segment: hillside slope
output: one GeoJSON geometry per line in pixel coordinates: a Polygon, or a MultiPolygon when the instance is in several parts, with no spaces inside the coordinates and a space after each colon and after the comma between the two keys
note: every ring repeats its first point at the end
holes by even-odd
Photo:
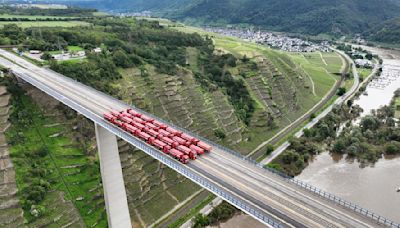
{"type": "Polygon", "coordinates": [[[253,25],[272,30],[315,35],[320,34],[329,34],[338,35],[360,33],[394,17],[400,16],[400,3],[396,0],[335,0],[331,1],[321,0],[221,0],[214,1],[208,0],[165,0],[163,1],[151,0],[146,1],[142,0],[126,1],[122,0],[105,0],[102,2],[97,2],[93,7],[99,7],[103,9],[121,11],[132,11],[136,12],[145,11],[150,11],[156,15],[177,19],[184,20],[191,23],[204,24],[246,24],[253,25]]]}
{"type": "Polygon", "coordinates": [[[193,18],[208,23],[214,23],[219,21],[223,21],[227,23],[238,24],[244,23],[287,32],[296,32],[315,35],[320,33],[339,34],[347,34],[357,32],[361,32],[383,21],[399,15],[400,9],[397,5],[388,0],[384,1],[376,0],[337,0],[333,1],[317,0],[282,0],[278,1],[272,0],[230,0],[208,1],[206,0],[201,3],[177,16],[178,19],[193,18]]]}
{"type": "Polygon", "coordinates": [[[365,36],[369,39],[373,41],[382,42],[386,43],[399,44],[400,42],[400,17],[393,19],[385,22],[371,29],[364,33],[365,36]]]}

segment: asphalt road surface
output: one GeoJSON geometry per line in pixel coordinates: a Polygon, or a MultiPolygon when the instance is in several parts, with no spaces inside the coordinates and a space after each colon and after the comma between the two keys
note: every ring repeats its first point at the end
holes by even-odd
{"type": "MultiPolygon", "coordinates": [[[[282,177],[243,160],[225,151],[215,148],[211,152],[186,165],[189,169],[238,199],[246,203],[260,212],[280,223],[282,227],[378,227],[376,221],[364,216],[334,202],[309,191],[282,177]]],[[[19,57],[0,49],[0,60],[0,64],[12,70],[15,74],[19,74],[41,83],[54,90],[63,96],[77,103],[101,117],[103,113],[112,110],[122,110],[128,108],[127,104],[115,100],[105,94],[85,86],[75,81],[56,73],[37,66],[19,57]]]]}

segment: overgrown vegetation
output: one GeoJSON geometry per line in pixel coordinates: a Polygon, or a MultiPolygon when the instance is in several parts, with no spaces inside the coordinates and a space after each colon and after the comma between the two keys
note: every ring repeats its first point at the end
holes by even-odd
{"type": "Polygon", "coordinates": [[[77,225],[83,222],[88,226],[96,225],[100,227],[105,227],[107,223],[102,195],[102,190],[100,186],[99,165],[95,158],[87,155],[84,148],[77,142],[72,141],[65,133],[66,128],[55,120],[33,103],[32,99],[26,95],[20,87],[16,86],[14,81],[8,81],[8,89],[12,96],[12,113],[10,117],[11,127],[6,133],[7,141],[10,145],[10,154],[16,169],[16,178],[21,204],[24,210],[24,215],[29,225],[36,226],[52,223],[62,225],[69,223],[77,225]],[[64,202],[58,202],[59,192],[63,193],[63,201],[71,202],[74,207],[64,207],[64,202]],[[75,218],[67,218],[72,215],[70,210],[79,210],[81,216],[74,214],[75,218]],[[58,206],[53,205],[54,200],[58,206]]]}
{"type": "MultiPolygon", "coordinates": [[[[15,7],[7,5],[1,5],[0,8],[0,14],[17,15],[22,15],[26,16],[30,15],[39,16],[56,16],[60,17],[60,16],[64,17],[68,16],[79,17],[92,17],[94,12],[98,11],[95,9],[80,8],[76,7],[71,7],[64,9],[51,9],[53,8],[45,9],[32,7],[32,8],[15,7]]],[[[31,20],[33,18],[27,18],[27,20],[31,20]]]]}
{"type": "Polygon", "coordinates": [[[292,176],[298,175],[308,164],[310,158],[325,150],[327,150],[333,153],[346,154],[348,159],[356,159],[363,165],[373,164],[377,161],[384,155],[396,155],[400,154],[400,128],[398,128],[399,121],[395,119],[395,101],[396,97],[400,97],[399,89],[395,94],[395,98],[390,106],[385,106],[373,112],[369,115],[362,117],[359,124],[350,123],[357,118],[362,110],[357,106],[351,106],[352,102],[348,102],[348,105],[344,105],[340,107],[335,107],[333,111],[313,128],[304,130],[304,136],[299,139],[293,139],[289,148],[276,159],[268,166],[283,171],[292,176]]]}
{"type": "Polygon", "coordinates": [[[197,228],[211,226],[217,225],[218,223],[226,221],[234,216],[239,210],[230,204],[224,201],[216,207],[207,215],[197,214],[193,220],[193,224],[192,227],[197,228]]]}

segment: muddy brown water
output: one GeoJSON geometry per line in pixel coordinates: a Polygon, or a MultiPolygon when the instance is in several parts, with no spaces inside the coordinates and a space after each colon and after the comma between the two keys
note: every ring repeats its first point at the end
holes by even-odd
{"type": "MultiPolygon", "coordinates": [[[[400,192],[395,191],[400,187],[400,157],[384,157],[377,162],[373,166],[361,167],[357,161],[350,161],[340,155],[331,156],[327,151],[315,157],[310,164],[297,178],[361,206],[397,222],[400,223],[400,192]]],[[[362,116],[370,113],[372,109],[376,109],[384,105],[389,104],[395,90],[400,87],[400,51],[387,50],[376,48],[362,47],[382,57],[384,62],[383,70],[387,69],[391,71],[391,83],[383,88],[379,88],[367,87],[366,94],[362,95],[354,102],[364,109],[362,116]],[[393,71],[398,71],[395,76],[393,76],[393,71]]]]}

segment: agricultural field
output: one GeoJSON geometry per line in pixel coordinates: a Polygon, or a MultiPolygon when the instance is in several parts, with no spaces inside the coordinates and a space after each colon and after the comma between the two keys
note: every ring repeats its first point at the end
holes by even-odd
{"type": "MultiPolygon", "coordinates": [[[[258,70],[251,72],[246,72],[245,80],[253,98],[257,104],[257,108],[254,116],[253,125],[243,135],[244,140],[233,147],[245,154],[263,141],[271,137],[281,129],[295,120],[300,116],[307,111],[326,95],[340,78],[340,73],[342,66],[342,59],[335,52],[327,53],[292,53],[274,50],[264,46],[250,42],[247,42],[234,37],[229,37],[214,33],[207,32],[199,28],[187,26],[179,26],[173,28],[180,31],[190,33],[196,33],[212,38],[217,49],[221,54],[226,53],[230,53],[234,55],[238,58],[246,57],[257,63],[258,70]],[[273,116],[275,128],[266,128],[261,126],[266,124],[260,119],[264,119],[268,116],[273,116]]],[[[229,69],[233,72],[240,74],[240,65],[234,69],[229,69]]],[[[188,54],[189,58],[193,59],[193,54],[188,54]]]]}
{"type": "Polygon", "coordinates": [[[60,19],[77,18],[75,17],[70,17],[56,16],[52,16],[34,15],[22,15],[4,14],[0,14],[0,19],[2,18],[9,19],[13,18],[20,19],[27,19],[31,20],[42,19],[60,19]]]}
{"type": "Polygon", "coordinates": [[[82,21],[22,21],[18,22],[12,21],[0,21],[0,27],[2,27],[7,24],[15,24],[22,28],[37,27],[71,27],[84,26],[88,26],[91,24],[90,23],[82,21]]]}

